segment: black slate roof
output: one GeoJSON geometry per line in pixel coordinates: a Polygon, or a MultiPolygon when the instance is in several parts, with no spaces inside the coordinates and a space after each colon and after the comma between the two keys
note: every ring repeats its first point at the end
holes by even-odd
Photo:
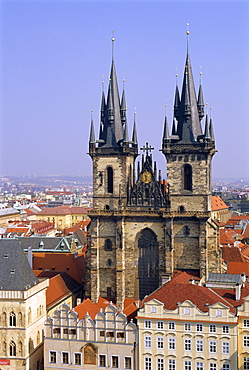
{"type": "Polygon", "coordinates": [[[37,278],[33,273],[26,256],[23,251],[21,245],[17,239],[0,239],[0,290],[26,290],[35,285],[39,282],[37,278]]]}

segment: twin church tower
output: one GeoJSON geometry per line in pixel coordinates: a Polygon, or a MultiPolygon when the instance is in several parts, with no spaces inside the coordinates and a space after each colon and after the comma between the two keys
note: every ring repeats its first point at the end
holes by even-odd
{"type": "Polygon", "coordinates": [[[205,280],[209,272],[221,272],[218,225],[211,219],[211,160],[216,150],[212,122],[204,112],[204,102],[201,84],[196,95],[189,54],[187,50],[181,94],[176,86],[174,105],[174,117],[171,134],[165,117],[161,149],[167,161],[167,181],[162,180],[161,175],[152,159],[148,143],[142,148],[143,152],[141,162],[136,163],[139,149],[135,119],[131,140],[128,136],[125,91],[120,98],[114,60],[112,62],[107,97],[103,91],[101,104],[99,137],[95,137],[93,120],[91,124],[89,147],[89,153],[93,163],[93,208],[89,214],[91,221],[89,229],[89,238],[86,271],[86,294],[95,302],[99,296],[113,298],[121,308],[124,298],[142,298],[157,288],[176,270],[186,271],[205,280]]]}

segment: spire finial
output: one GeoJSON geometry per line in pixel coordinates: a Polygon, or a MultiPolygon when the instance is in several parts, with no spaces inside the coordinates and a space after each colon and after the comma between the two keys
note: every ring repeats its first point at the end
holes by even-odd
{"type": "Polygon", "coordinates": [[[165,116],[167,116],[167,104],[164,105],[165,109],[165,116]]]}
{"type": "Polygon", "coordinates": [[[112,60],[114,60],[114,40],[115,42],[114,35],[114,31],[112,31],[112,40],[111,38],[112,44],[112,60]]]}
{"type": "Polygon", "coordinates": [[[104,75],[102,75],[102,92],[104,92],[104,75]]]}
{"type": "Polygon", "coordinates": [[[187,41],[187,54],[189,50],[189,33],[190,35],[189,27],[189,23],[186,23],[186,27],[187,41]]]}
{"type": "Polygon", "coordinates": [[[200,73],[199,71],[200,77],[200,86],[202,83],[202,66],[200,66],[200,73]]]}
{"type": "Polygon", "coordinates": [[[176,79],[176,87],[178,84],[178,68],[176,68],[176,75],[175,73],[176,79]]]}
{"type": "Polygon", "coordinates": [[[208,114],[208,103],[206,103],[206,114],[208,114]]]}
{"type": "Polygon", "coordinates": [[[210,107],[210,119],[212,119],[212,107],[210,107]]]}
{"type": "Polygon", "coordinates": [[[124,72],[123,77],[124,75],[123,80],[123,89],[124,91],[126,79],[125,78],[126,74],[124,72]]]}

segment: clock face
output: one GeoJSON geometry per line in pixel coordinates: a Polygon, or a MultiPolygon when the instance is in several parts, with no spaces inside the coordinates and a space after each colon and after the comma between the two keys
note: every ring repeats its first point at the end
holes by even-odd
{"type": "Polygon", "coordinates": [[[152,178],[152,176],[150,172],[146,171],[142,173],[142,180],[144,183],[148,183],[151,182],[152,178]]]}

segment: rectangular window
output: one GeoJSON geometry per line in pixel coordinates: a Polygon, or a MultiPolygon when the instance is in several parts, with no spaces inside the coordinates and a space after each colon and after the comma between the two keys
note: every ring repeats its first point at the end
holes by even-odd
{"type": "Polygon", "coordinates": [[[56,363],[56,352],[54,351],[50,351],[50,363],[56,363]]]}
{"type": "Polygon", "coordinates": [[[222,310],[218,309],[217,311],[216,309],[216,315],[217,317],[221,317],[222,315],[222,310]]]}
{"type": "Polygon", "coordinates": [[[203,332],[203,324],[196,324],[196,331],[199,332],[203,332]]]}
{"type": "Polygon", "coordinates": [[[197,361],[196,364],[196,370],[204,370],[204,367],[203,362],[201,362],[197,361]]]}
{"type": "Polygon", "coordinates": [[[81,365],[81,353],[74,353],[74,364],[77,365],[81,365]]]}
{"type": "Polygon", "coordinates": [[[164,324],[163,321],[157,321],[157,329],[163,329],[164,328],[164,324]]]}
{"type": "Polygon", "coordinates": [[[124,332],[117,332],[117,338],[124,338],[124,332]]]}
{"type": "Polygon", "coordinates": [[[228,342],[222,342],[222,353],[225,354],[229,354],[230,352],[230,343],[228,342]]]}
{"type": "Polygon", "coordinates": [[[112,356],[112,367],[114,368],[118,368],[119,366],[119,360],[118,356],[112,356]]]}
{"type": "Polygon", "coordinates": [[[188,308],[184,308],[184,314],[186,315],[190,315],[190,309],[188,308]]]}
{"type": "Polygon", "coordinates": [[[100,336],[103,337],[105,336],[105,331],[103,330],[100,331],[100,336]]]}
{"type": "Polygon", "coordinates": [[[184,330],[187,331],[191,331],[191,324],[189,323],[184,323],[184,330]]]}
{"type": "Polygon", "coordinates": [[[171,330],[175,330],[175,323],[173,322],[169,322],[168,325],[168,329],[171,330]]]}
{"type": "Polygon", "coordinates": [[[170,370],[176,370],[176,364],[174,359],[169,359],[168,364],[169,365],[168,368],[170,370]]]}
{"type": "Polygon", "coordinates": [[[152,306],[151,309],[151,313],[156,313],[157,311],[157,310],[156,306],[152,306]]]}
{"type": "Polygon", "coordinates": [[[217,364],[215,363],[210,363],[209,368],[209,370],[217,370],[217,364]]]}
{"type": "Polygon", "coordinates": [[[164,359],[158,358],[157,361],[157,370],[164,370],[164,359]]]}
{"type": "Polygon", "coordinates": [[[184,350],[187,351],[191,351],[191,339],[184,339],[184,350]]]}
{"type": "Polygon", "coordinates": [[[175,350],[176,348],[176,341],[174,337],[169,337],[168,340],[168,348],[171,350],[175,350]]]}
{"type": "Polygon", "coordinates": [[[210,340],[209,343],[209,352],[212,353],[216,353],[217,349],[217,342],[213,340],[210,340]]]}
{"type": "Polygon", "coordinates": [[[230,364],[223,364],[222,366],[222,370],[230,370],[230,364]]]}
{"type": "Polygon", "coordinates": [[[203,340],[196,340],[196,351],[199,352],[203,352],[203,340]]]}
{"type": "Polygon", "coordinates": [[[243,360],[244,364],[244,370],[249,370],[249,357],[244,357],[244,362],[243,360]]]}
{"type": "Polygon", "coordinates": [[[192,361],[185,361],[184,364],[184,370],[191,370],[192,369],[191,362],[192,361]]]}
{"type": "Polygon", "coordinates": [[[99,366],[102,367],[106,367],[106,355],[99,355],[99,366]]]}
{"type": "Polygon", "coordinates": [[[249,326],[249,320],[248,319],[244,319],[243,322],[243,327],[244,327],[248,328],[249,326]]]}
{"type": "Polygon", "coordinates": [[[106,336],[110,338],[114,338],[114,332],[108,332],[107,331],[106,336]]]}
{"type": "Polygon", "coordinates": [[[243,346],[245,347],[249,347],[249,336],[248,335],[244,335],[246,336],[243,336],[243,346]]]}
{"type": "Polygon", "coordinates": [[[69,364],[69,353],[67,352],[62,352],[62,363],[65,364],[69,364]]]}
{"type": "Polygon", "coordinates": [[[214,324],[210,324],[209,327],[209,332],[212,333],[216,333],[216,325],[214,324]]]}
{"type": "Polygon", "coordinates": [[[145,357],[145,370],[152,370],[152,362],[151,358],[145,357]]]}
{"type": "Polygon", "coordinates": [[[230,329],[229,325],[223,325],[222,328],[222,333],[225,334],[229,334],[230,330],[230,329]]]}
{"type": "Polygon", "coordinates": [[[145,336],[144,339],[144,344],[145,348],[151,348],[151,336],[145,336]]]}
{"type": "Polygon", "coordinates": [[[130,357],[125,357],[125,369],[132,369],[132,358],[130,357]]]}
{"type": "Polygon", "coordinates": [[[159,349],[163,349],[164,347],[164,338],[162,337],[157,337],[157,348],[159,349]]]}
{"type": "Polygon", "coordinates": [[[151,326],[151,321],[149,320],[145,320],[144,323],[144,327],[148,329],[149,328],[150,330],[151,326]]]}

